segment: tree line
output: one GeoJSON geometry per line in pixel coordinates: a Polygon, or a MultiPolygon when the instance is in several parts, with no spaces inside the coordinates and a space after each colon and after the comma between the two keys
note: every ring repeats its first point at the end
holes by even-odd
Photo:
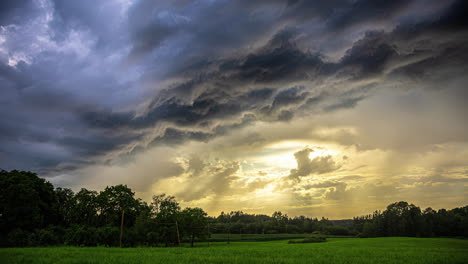
{"type": "Polygon", "coordinates": [[[241,211],[223,212],[218,217],[209,217],[203,209],[189,207],[182,209],[174,197],[163,194],[153,196],[152,201],[148,203],[136,198],[133,191],[126,185],[110,186],[99,192],[85,189],[75,192],[66,188],[57,188],[32,172],[0,170],[0,246],[38,246],[61,245],[94,246],[175,246],[186,241],[193,246],[195,241],[206,240],[214,233],[251,234],[302,233],[318,233],[332,235],[346,235],[367,237],[376,236],[468,236],[468,206],[449,210],[441,209],[436,211],[429,208],[422,211],[417,207],[404,202],[400,202],[389,205],[385,211],[364,216],[356,217],[352,221],[336,222],[323,218],[319,219],[302,216],[291,217],[278,211],[269,216],[260,214],[246,214],[241,211]]]}
{"type": "Polygon", "coordinates": [[[360,235],[364,237],[397,236],[428,237],[452,237],[461,236],[468,237],[468,206],[449,210],[443,209],[435,210],[429,207],[423,210],[413,204],[409,204],[406,202],[402,201],[389,204],[384,212],[376,211],[372,214],[358,217],[354,217],[353,226],[360,235]]]}

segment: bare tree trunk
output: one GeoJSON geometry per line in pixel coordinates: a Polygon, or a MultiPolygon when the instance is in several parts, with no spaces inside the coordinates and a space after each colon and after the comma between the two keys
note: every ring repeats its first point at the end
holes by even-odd
{"type": "Polygon", "coordinates": [[[191,247],[194,247],[194,235],[195,234],[191,233],[191,247]]]}
{"type": "Polygon", "coordinates": [[[120,237],[119,246],[122,247],[123,230],[124,220],[124,209],[122,209],[121,221],[120,232],[120,237]]]}
{"type": "Polygon", "coordinates": [[[181,243],[180,240],[180,236],[178,226],[177,220],[175,223],[176,224],[176,228],[178,243],[179,248],[181,243]]]}

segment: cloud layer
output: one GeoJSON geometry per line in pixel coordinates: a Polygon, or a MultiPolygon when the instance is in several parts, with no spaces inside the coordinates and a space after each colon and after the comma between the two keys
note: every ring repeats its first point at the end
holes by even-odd
{"type": "Polygon", "coordinates": [[[125,181],[142,193],[154,191],[175,193],[187,202],[208,204],[215,210],[220,208],[212,202],[243,194],[263,198],[264,209],[277,205],[299,211],[299,204],[318,205],[325,201],[385,193],[390,200],[411,197],[404,189],[437,182],[441,190],[466,178],[467,128],[464,115],[468,111],[467,96],[468,40],[466,1],[404,1],[336,0],[319,3],[315,1],[166,1],[120,0],[103,2],[35,0],[31,1],[3,1],[0,5],[0,168],[34,170],[58,183],[74,186],[82,184],[94,187],[125,181]],[[275,198],[263,196],[267,190],[279,190],[275,198]],[[283,149],[281,143],[295,141],[297,145],[283,149]],[[405,185],[401,179],[408,177],[415,180],[405,185]],[[362,165],[355,157],[366,157],[362,165]],[[167,189],[154,189],[158,183],[167,189]],[[277,204],[281,197],[288,203],[277,204]]]}

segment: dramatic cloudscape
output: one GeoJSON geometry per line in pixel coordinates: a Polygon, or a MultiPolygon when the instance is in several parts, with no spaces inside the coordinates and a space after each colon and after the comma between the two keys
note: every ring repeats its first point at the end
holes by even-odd
{"type": "Polygon", "coordinates": [[[410,0],[244,1],[218,0],[173,1],[119,0],[110,1],[2,0],[0,6],[0,169],[32,170],[57,186],[96,189],[120,183],[127,184],[145,201],[155,194],[165,193],[176,196],[183,206],[200,206],[212,215],[231,210],[269,214],[279,209],[292,216],[301,214],[313,217],[347,218],[384,208],[389,203],[402,200],[433,208],[464,206],[468,201],[468,1],[410,0]]]}

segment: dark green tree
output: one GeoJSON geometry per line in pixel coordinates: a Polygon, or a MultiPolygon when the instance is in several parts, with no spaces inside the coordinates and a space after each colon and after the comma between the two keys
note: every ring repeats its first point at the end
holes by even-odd
{"type": "Polygon", "coordinates": [[[205,238],[209,235],[207,228],[207,213],[202,210],[204,209],[198,208],[186,208],[180,212],[179,219],[180,224],[182,231],[188,235],[189,237],[191,247],[194,247],[194,238],[201,238],[201,239],[205,238]]]}
{"type": "Polygon", "coordinates": [[[151,203],[152,211],[156,218],[156,222],[160,236],[163,240],[166,245],[178,243],[180,239],[180,234],[178,234],[177,219],[178,215],[180,211],[180,204],[176,201],[174,196],[167,196],[164,194],[153,196],[153,202],[151,203]]]}
{"type": "Polygon", "coordinates": [[[82,188],[79,192],[78,191],[70,202],[71,210],[70,215],[71,223],[79,225],[88,226],[97,226],[99,222],[98,219],[98,215],[99,207],[97,198],[98,194],[96,191],[93,191],[82,188]]]}
{"type": "Polygon", "coordinates": [[[2,244],[6,243],[8,233],[15,229],[18,230],[15,234],[26,234],[22,231],[30,231],[47,227],[47,226],[57,224],[59,219],[59,207],[56,195],[54,191],[53,185],[43,179],[38,177],[35,173],[15,170],[8,172],[1,169],[0,175],[0,239],[2,244]]]}
{"type": "Polygon", "coordinates": [[[133,222],[138,212],[139,205],[139,201],[134,198],[134,193],[130,188],[125,185],[117,185],[115,186],[107,187],[99,194],[98,199],[100,207],[100,213],[105,219],[109,219],[114,222],[118,219],[120,219],[120,233],[119,246],[122,247],[123,230],[124,228],[125,215],[131,216],[131,222],[133,222]]]}
{"type": "Polygon", "coordinates": [[[60,187],[55,189],[56,197],[57,197],[58,207],[60,218],[60,222],[59,224],[63,226],[69,226],[72,222],[72,216],[75,205],[74,200],[74,193],[71,189],[65,188],[60,188],[60,187]]]}

